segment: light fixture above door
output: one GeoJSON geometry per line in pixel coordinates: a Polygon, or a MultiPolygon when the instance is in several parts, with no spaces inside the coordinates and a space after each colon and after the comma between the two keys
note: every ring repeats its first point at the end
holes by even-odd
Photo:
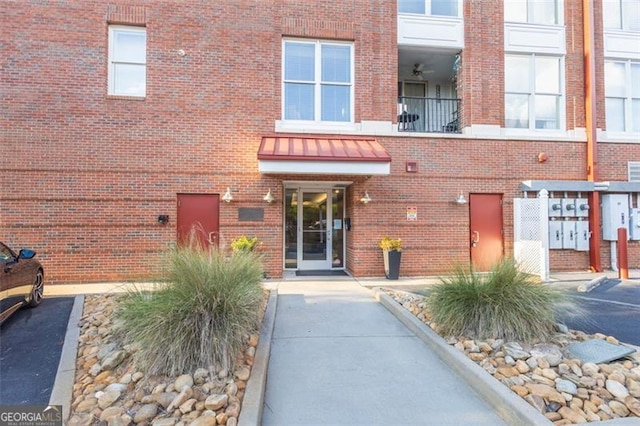
{"type": "Polygon", "coordinates": [[[229,187],[227,187],[226,191],[222,197],[221,198],[224,202],[228,203],[233,200],[233,196],[232,195],[229,187]]]}
{"type": "Polygon", "coordinates": [[[268,193],[262,199],[268,203],[272,203],[274,201],[274,197],[271,193],[270,187],[268,191],[268,193]]]}
{"type": "Polygon", "coordinates": [[[363,196],[360,200],[361,203],[366,204],[370,203],[372,200],[367,191],[366,190],[363,196]]]}

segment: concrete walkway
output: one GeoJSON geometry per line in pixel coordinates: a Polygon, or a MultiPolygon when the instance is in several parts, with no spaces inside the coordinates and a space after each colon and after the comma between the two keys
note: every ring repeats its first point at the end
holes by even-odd
{"type": "Polygon", "coordinates": [[[334,280],[323,281],[286,281],[278,283],[278,301],[268,369],[264,409],[262,417],[262,425],[374,425],[378,424],[411,425],[495,425],[506,424],[458,375],[391,313],[373,298],[371,290],[362,287],[354,280],[334,280]]]}

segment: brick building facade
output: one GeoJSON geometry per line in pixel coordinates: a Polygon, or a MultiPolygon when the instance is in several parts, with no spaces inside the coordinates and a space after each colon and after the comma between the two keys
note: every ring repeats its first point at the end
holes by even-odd
{"type": "MultiPolygon", "coordinates": [[[[603,10],[601,0],[593,1],[596,115],[595,180],[589,181],[584,12],[580,0],[560,0],[544,19],[529,1],[527,11],[507,10],[501,0],[474,1],[424,2],[369,0],[322,2],[283,0],[211,2],[89,0],[48,2],[1,1],[3,21],[2,74],[0,237],[9,244],[35,248],[46,268],[49,283],[150,280],[160,275],[166,248],[175,243],[188,224],[204,222],[204,239],[225,248],[238,235],[258,236],[269,277],[301,269],[338,269],[360,277],[385,275],[378,242],[383,235],[403,239],[402,276],[418,276],[444,273],[455,261],[483,268],[484,257],[514,255],[514,198],[535,198],[541,185],[554,198],[576,199],[613,194],[626,194],[630,214],[638,208],[640,189],[640,90],[632,77],[640,74],[640,29],[621,18],[619,29],[603,10]],[[606,83],[615,71],[627,76],[620,95],[606,83]],[[511,64],[534,64],[531,72],[515,78],[511,64]],[[493,217],[499,229],[485,233],[482,222],[493,217]],[[621,110],[626,121],[611,118],[621,110]],[[468,203],[456,203],[460,194],[468,203]],[[528,191],[525,182],[536,182],[528,191]]],[[[611,267],[613,244],[591,229],[598,240],[588,251],[571,248],[549,250],[552,271],[611,267]]],[[[640,242],[629,241],[629,267],[640,268],[640,242]]]]}

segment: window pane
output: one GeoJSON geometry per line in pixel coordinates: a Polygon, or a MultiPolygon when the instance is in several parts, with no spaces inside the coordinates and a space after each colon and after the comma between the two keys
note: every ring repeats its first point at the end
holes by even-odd
{"type": "Polygon", "coordinates": [[[527,2],[524,0],[506,0],[504,3],[504,20],[508,22],[527,22],[527,2]]]}
{"type": "Polygon", "coordinates": [[[558,129],[558,96],[548,96],[536,95],[535,102],[535,129],[558,129]]]}
{"type": "Polygon", "coordinates": [[[622,14],[624,22],[623,29],[626,31],[640,31],[640,0],[622,0],[622,14]]]}
{"type": "Polygon", "coordinates": [[[636,98],[640,98],[640,63],[631,63],[631,97],[636,98]]]}
{"type": "Polygon", "coordinates": [[[555,25],[557,23],[556,14],[556,0],[536,0],[530,2],[531,10],[533,15],[530,20],[530,23],[551,25],[555,25]]]}
{"type": "Polygon", "coordinates": [[[529,56],[505,56],[505,86],[507,92],[530,92],[529,63],[529,56]]]}
{"type": "Polygon", "coordinates": [[[339,86],[323,85],[321,90],[322,96],[322,121],[333,121],[346,122],[350,121],[350,87],[346,86],[339,86]]]}
{"type": "Polygon", "coordinates": [[[322,55],[321,63],[322,65],[322,82],[336,82],[349,83],[351,80],[350,70],[351,66],[351,48],[348,46],[322,45],[321,49],[322,55]]]}
{"type": "Polygon", "coordinates": [[[425,14],[425,0],[398,0],[398,13],[406,13],[425,14]]]}
{"type": "Polygon", "coordinates": [[[146,65],[114,64],[114,93],[112,94],[122,95],[145,96],[146,76],[146,65]]]}
{"type": "Polygon", "coordinates": [[[313,44],[303,43],[293,43],[287,42],[285,45],[285,80],[314,81],[314,67],[315,47],[313,44]]]}
{"type": "Polygon", "coordinates": [[[458,16],[458,0],[431,0],[431,15],[444,16],[458,16]]]}
{"type": "Polygon", "coordinates": [[[605,62],[605,96],[612,97],[626,97],[625,89],[626,85],[625,80],[625,64],[620,62],[605,62]]]}
{"type": "Polygon", "coordinates": [[[146,33],[138,31],[115,30],[113,33],[114,37],[114,41],[113,62],[121,62],[146,63],[146,33]]]}
{"type": "Polygon", "coordinates": [[[285,119],[292,120],[314,120],[314,86],[310,84],[303,84],[285,83],[285,119]]]}
{"type": "Polygon", "coordinates": [[[528,128],[529,124],[528,115],[529,117],[528,95],[519,95],[507,94],[505,98],[505,114],[506,112],[505,126],[509,128],[528,128]]]}
{"type": "Polygon", "coordinates": [[[539,57],[539,56],[535,58],[536,70],[536,93],[560,93],[560,68],[559,64],[560,62],[559,58],[539,57]]]}
{"type": "Polygon", "coordinates": [[[632,128],[630,130],[633,132],[640,132],[640,99],[633,99],[632,102],[632,111],[631,124],[632,128]]]}
{"type": "Polygon", "coordinates": [[[607,28],[621,29],[621,19],[620,0],[603,0],[603,13],[604,27],[607,28]]]}
{"type": "Polygon", "coordinates": [[[607,98],[605,102],[606,122],[606,130],[609,132],[624,132],[624,99],[613,99],[607,98]]]}

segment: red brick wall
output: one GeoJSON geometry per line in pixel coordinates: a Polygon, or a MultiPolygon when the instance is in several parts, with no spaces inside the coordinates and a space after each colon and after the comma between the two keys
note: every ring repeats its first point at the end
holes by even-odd
{"type": "MultiPolygon", "coordinates": [[[[163,251],[175,241],[176,193],[222,193],[230,186],[235,201],[220,206],[220,243],[224,249],[235,236],[246,234],[260,237],[268,275],[276,278],[282,274],[282,180],[325,180],[318,176],[271,176],[259,174],[256,155],[261,134],[272,133],[281,108],[281,45],[283,36],[353,40],[355,48],[356,120],[393,121],[396,113],[397,45],[395,2],[358,0],[345,2],[273,1],[196,2],[71,0],[55,2],[1,2],[5,38],[1,46],[3,94],[0,153],[0,238],[10,244],[33,247],[44,262],[49,283],[144,280],[160,275],[163,251]],[[107,36],[109,23],[145,24],[147,31],[147,97],[142,101],[107,96],[107,36]],[[263,222],[238,222],[239,207],[264,207],[263,222]],[[269,205],[261,199],[270,187],[276,201],[269,205]],[[169,214],[170,223],[162,227],[156,220],[159,214],[169,214]]],[[[585,142],[567,142],[394,137],[378,137],[393,157],[390,177],[329,176],[327,180],[354,181],[347,191],[347,209],[354,228],[346,234],[349,269],[358,276],[382,276],[383,270],[378,241],[384,234],[404,239],[403,276],[443,273],[453,261],[468,262],[468,206],[455,205],[452,200],[459,191],[504,194],[504,235],[506,254],[512,253],[513,198],[519,196],[518,183],[528,179],[585,179],[585,142]],[[417,206],[418,221],[406,221],[406,206],[417,206]],[[419,173],[405,173],[406,160],[418,161],[419,173]],[[366,189],[375,201],[367,206],[357,202],[366,189]],[[546,163],[536,162],[539,151],[550,155],[546,163]]],[[[467,48],[463,51],[461,92],[464,108],[463,123],[502,125],[503,117],[502,1],[465,2],[467,48]]],[[[581,75],[581,30],[572,27],[567,56],[567,127],[584,127],[581,75]]],[[[639,144],[599,144],[601,179],[626,180],[626,160],[640,160],[639,144]]],[[[571,251],[552,252],[552,269],[587,269],[588,254],[571,251]]],[[[581,9],[565,1],[567,22],[580,22],[581,9]]],[[[640,248],[636,242],[629,248],[631,267],[640,267],[640,248]]],[[[600,107],[599,122],[604,124],[604,113],[600,107]]]]}
{"type": "Polygon", "coordinates": [[[487,0],[485,1],[465,1],[463,10],[465,23],[465,47],[461,54],[461,67],[458,72],[458,94],[463,99],[461,119],[463,127],[480,124],[487,125],[503,125],[504,119],[504,34],[503,2],[499,0],[487,0]]]}

